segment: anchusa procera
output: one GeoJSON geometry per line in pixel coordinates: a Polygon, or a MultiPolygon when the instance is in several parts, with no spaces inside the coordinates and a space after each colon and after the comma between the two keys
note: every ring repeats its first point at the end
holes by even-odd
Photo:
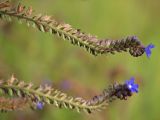
{"type": "MultiPolygon", "coordinates": [[[[116,83],[110,86],[102,92],[102,94],[95,96],[89,100],[86,100],[80,97],[73,97],[66,94],[56,89],[53,89],[53,87],[49,89],[48,88],[47,86],[41,87],[42,86],[36,87],[34,87],[33,84],[28,84],[18,80],[12,77],[7,81],[0,80],[0,89],[4,95],[6,95],[10,97],[17,97],[21,99],[23,99],[22,98],[27,100],[25,104],[25,105],[29,106],[28,105],[33,109],[37,109],[42,110],[44,107],[44,105],[48,105],[52,104],[55,106],[59,108],[65,108],[75,110],[79,112],[83,111],[88,113],[92,113],[94,111],[98,111],[104,109],[108,104],[109,103],[116,99],[125,100],[132,95],[133,92],[138,92],[138,85],[134,84],[134,80],[132,79],[122,84],[116,83]]],[[[8,108],[5,109],[3,106],[3,110],[8,110],[8,108]]],[[[16,108],[12,110],[17,110],[17,107],[13,107],[16,108]]],[[[0,109],[1,111],[1,107],[0,109]]]]}
{"type": "Polygon", "coordinates": [[[150,56],[149,49],[153,47],[154,46],[149,46],[145,48],[144,46],[136,36],[129,36],[122,39],[112,40],[114,39],[100,39],[97,37],[93,35],[83,32],[79,29],[74,28],[70,25],[65,23],[61,23],[54,19],[50,16],[38,14],[33,14],[33,12],[32,7],[27,7],[21,4],[20,3],[16,6],[11,5],[8,1],[3,1],[5,2],[0,2],[0,19],[7,18],[11,20],[13,19],[11,18],[17,18],[21,22],[27,22],[27,26],[32,26],[43,32],[49,32],[58,36],[59,37],[63,38],[64,40],[68,40],[71,44],[79,46],[84,48],[90,53],[93,55],[97,55],[106,54],[110,53],[113,54],[116,52],[126,52],[128,51],[133,57],[137,57],[142,56],[145,51],[147,51],[147,56],[150,56]]]}
{"type": "MultiPolygon", "coordinates": [[[[46,86],[33,87],[33,85],[25,83],[16,79],[12,75],[12,78],[7,81],[0,80],[0,90],[3,92],[5,97],[9,97],[9,99],[4,98],[0,98],[0,110],[18,110],[19,105],[23,106],[22,105],[22,102],[16,99],[10,99],[10,97],[14,97],[22,99],[26,101],[23,108],[29,105],[29,106],[37,109],[42,110],[46,104],[52,104],[59,108],[65,107],[64,108],[75,110],[79,112],[84,111],[88,113],[92,113],[92,111],[98,111],[103,109],[107,106],[109,102],[111,102],[116,99],[125,100],[129,97],[134,93],[138,93],[139,86],[133,81],[135,81],[133,77],[129,80],[122,84],[116,83],[110,86],[104,90],[102,94],[95,96],[89,100],[86,100],[80,97],[73,97],[66,94],[56,89],[54,89],[50,86],[44,85],[46,86]],[[7,107],[5,103],[11,103],[7,107]],[[21,104],[15,104],[15,100],[17,103],[21,103],[21,104]]],[[[9,21],[16,17],[21,22],[26,22],[28,26],[32,26],[43,32],[48,32],[69,41],[71,44],[79,46],[84,48],[93,55],[98,55],[111,53],[112,55],[116,52],[129,52],[133,57],[137,57],[142,56],[145,52],[148,59],[151,55],[152,51],[150,50],[155,47],[152,43],[145,47],[136,36],[128,36],[122,39],[115,40],[109,39],[100,39],[93,35],[83,32],[79,29],[74,29],[71,25],[59,22],[54,19],[50,16],[39,14],[32,14],[32,7],[27,7],[19,3],[19,4],[15,6],[7,0],[2,0],[0,3],[0,19],[9,20],[9,21]]],[[[68,87],[68,84],[65,83],[64,89],[68,87]]]]}

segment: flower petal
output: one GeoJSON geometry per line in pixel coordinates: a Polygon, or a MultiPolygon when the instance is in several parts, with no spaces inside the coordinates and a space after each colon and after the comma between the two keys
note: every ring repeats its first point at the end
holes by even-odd
{"type": "Polygon", "coordinates": [[[148,47],[151,49],[156,47],[152,44],[148,44],[150,45],[148,47]]]}
{"type": "Polygon", "coordinates": [[[131,77],[130,80],[130,84],[134,84],[134,77],[131,77]]]}
{"type": "Polygon", "coordinates": [[[146,56],[149,58],[151,55],[151,49],[155,48],[156,47],[152,44],[149,44],[145,49],[146,56]]]}
{"type": "Polygon", "coordinates": [[[128,85],[130,82],[129,80],[126,80],[125,83],[126,84],[128,85]]]}
{"type": "Polygon", "coordinates": [[[138,84],[134,84],[133,87],[135,92],[138,93],[138,84]]]}

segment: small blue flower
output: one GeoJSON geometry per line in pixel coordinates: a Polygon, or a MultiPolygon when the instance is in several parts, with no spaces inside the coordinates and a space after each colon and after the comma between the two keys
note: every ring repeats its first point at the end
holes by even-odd
{"type": "Polygon", "coordinates": [[[44,106],[43,102],[38,101],[36,104],[37,109],[42,110],[44,106]]]}
{"type": "Polygon", "coordinates": [[[150,44],[146,47],[145,48],[145,52],[147,57],[149,58],[151,55],[151,49],[155,48],[156,47],[152,44],[150,44]]]}
{"type": "Polygon", "coordinates": [[[134,82],[134,78],[132,77],[131,79],[126,81],[125,83],[130,91],[133,92],[139,93],[138,92],[138,84],[135,84],[134,82]]]}

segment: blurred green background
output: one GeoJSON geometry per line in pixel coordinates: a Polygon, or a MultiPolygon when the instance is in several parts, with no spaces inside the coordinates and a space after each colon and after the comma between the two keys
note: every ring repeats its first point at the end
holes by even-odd
{"type": "Polygon", "coordinates": [[[159,75],[160,67],[160,59],[159,55],[160,47],[160,0],[117,0],[119,1],[111,0],[33,0],[22,0],[22,3],[28,6],[32,6],[37,13],[42,13],[48,15],[52,15],[59,20],[71,24],[73,27],[82,29],[82,31],[96,35],[100,38],[110,38],[117,39],[125,37],[129,35],[137,35],[145,45],[152,43],[156,46],[150,59],[147,59],[145,55],[136,59],[127,53],[122,53],[114,55],[104,55],[96,57],[91,55],[83,49],[72,45],[68,41],[64,41],[58,37],[40,32],[38,30],[28,27],[24,24],[20,24],[16,21],[9,23],[0,19],[0,79],[6,79],[10,77],[13,72],[18,79],[28,82],[32,82],[38,85],[45,81],[51,81],[55,87],[73,96],[81,96],[88,99],[102,91],[108,85],[116,81],[121,82],[133,76],[136,78],[136,82],[140,84],[140,92],[127,100],[128,101],[115,101],[108,106],[107,109],[102,112],[89,115],[68,110],[55,108],[54,106],[47,106],[41,111],[32,111],[18,112],[0,113],[0,120],[79,120],[160,120],[160,73],[159,75]],[[63,85],[67,83],[67,87],[63,85]]]}

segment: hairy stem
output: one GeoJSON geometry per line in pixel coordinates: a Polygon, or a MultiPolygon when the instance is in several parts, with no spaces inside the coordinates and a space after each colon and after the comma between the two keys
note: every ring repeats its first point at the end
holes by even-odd
{"type": "Polygon", "coordinates": [[[0,81],[0,89],[6,94],[10,96],[17,96],[17,97],[30,99],[33,102],[31,103],[35,103],[39,101],[43,102],[45,104],[53,104],[58,107],[60,108],[63,107],[71,109],[75,109],[79,112],[82,110],[88,113],[90,113],[93,111],[98,111],[104,109],[108,104],[110,102],[114,99],[118,98],[119,99],[125,99],[129,96],[131,96],[131,92],[128,89],[125,84],[123,85],[119,84],[115,84],[112,86],[111,86],[106,90],[104,90],[102,94],[94,97],[90,100],[84,100],[83,98],[77,97],[75,98],[71,96],[67,95],[67,94],[55,89],[50,86],[45,86],[33,87],[33,85],[31,84],[27,84],[12,77],[7,81],[0,81]]]}
{"type": "Polygon", "coordinates": [[[2,18],[8,17],[8,19],[12,19],[10,18],[13,17],[18,18],[19,21],[22,20],[28,23],[27,24],[27,25],[31,25],[38,28],[40,31],[45,32],[50,32],[51,34],[55,34],[60,37],[66,40],[69,40],[73,45],[77,45],[81,47],[83,47],[92,54],[94,55],[111,53],[113,54],[116,52],[126,51],[129,50],[129,52],[132,56],[136,57],[141,56],[144,52],[144,47],[138,39],[138,38],[134,36],[130,36],[120,40],[100,39],[99,39],[95,36],[81,32],[80,29],[76,29],[71,27],[71,25],[63,23],[60,23],[58,22],[50,16],[45,16],[40,14],[36,15],[32,15],[32,11],[33,11],[31,7],[27,8],[27,7],[20,4],[16,7],[14,7],[8,2],[7,1],[5,6],[5,1],[2,5],[2,3],[0,3],[0,14],[2,18]]]}

